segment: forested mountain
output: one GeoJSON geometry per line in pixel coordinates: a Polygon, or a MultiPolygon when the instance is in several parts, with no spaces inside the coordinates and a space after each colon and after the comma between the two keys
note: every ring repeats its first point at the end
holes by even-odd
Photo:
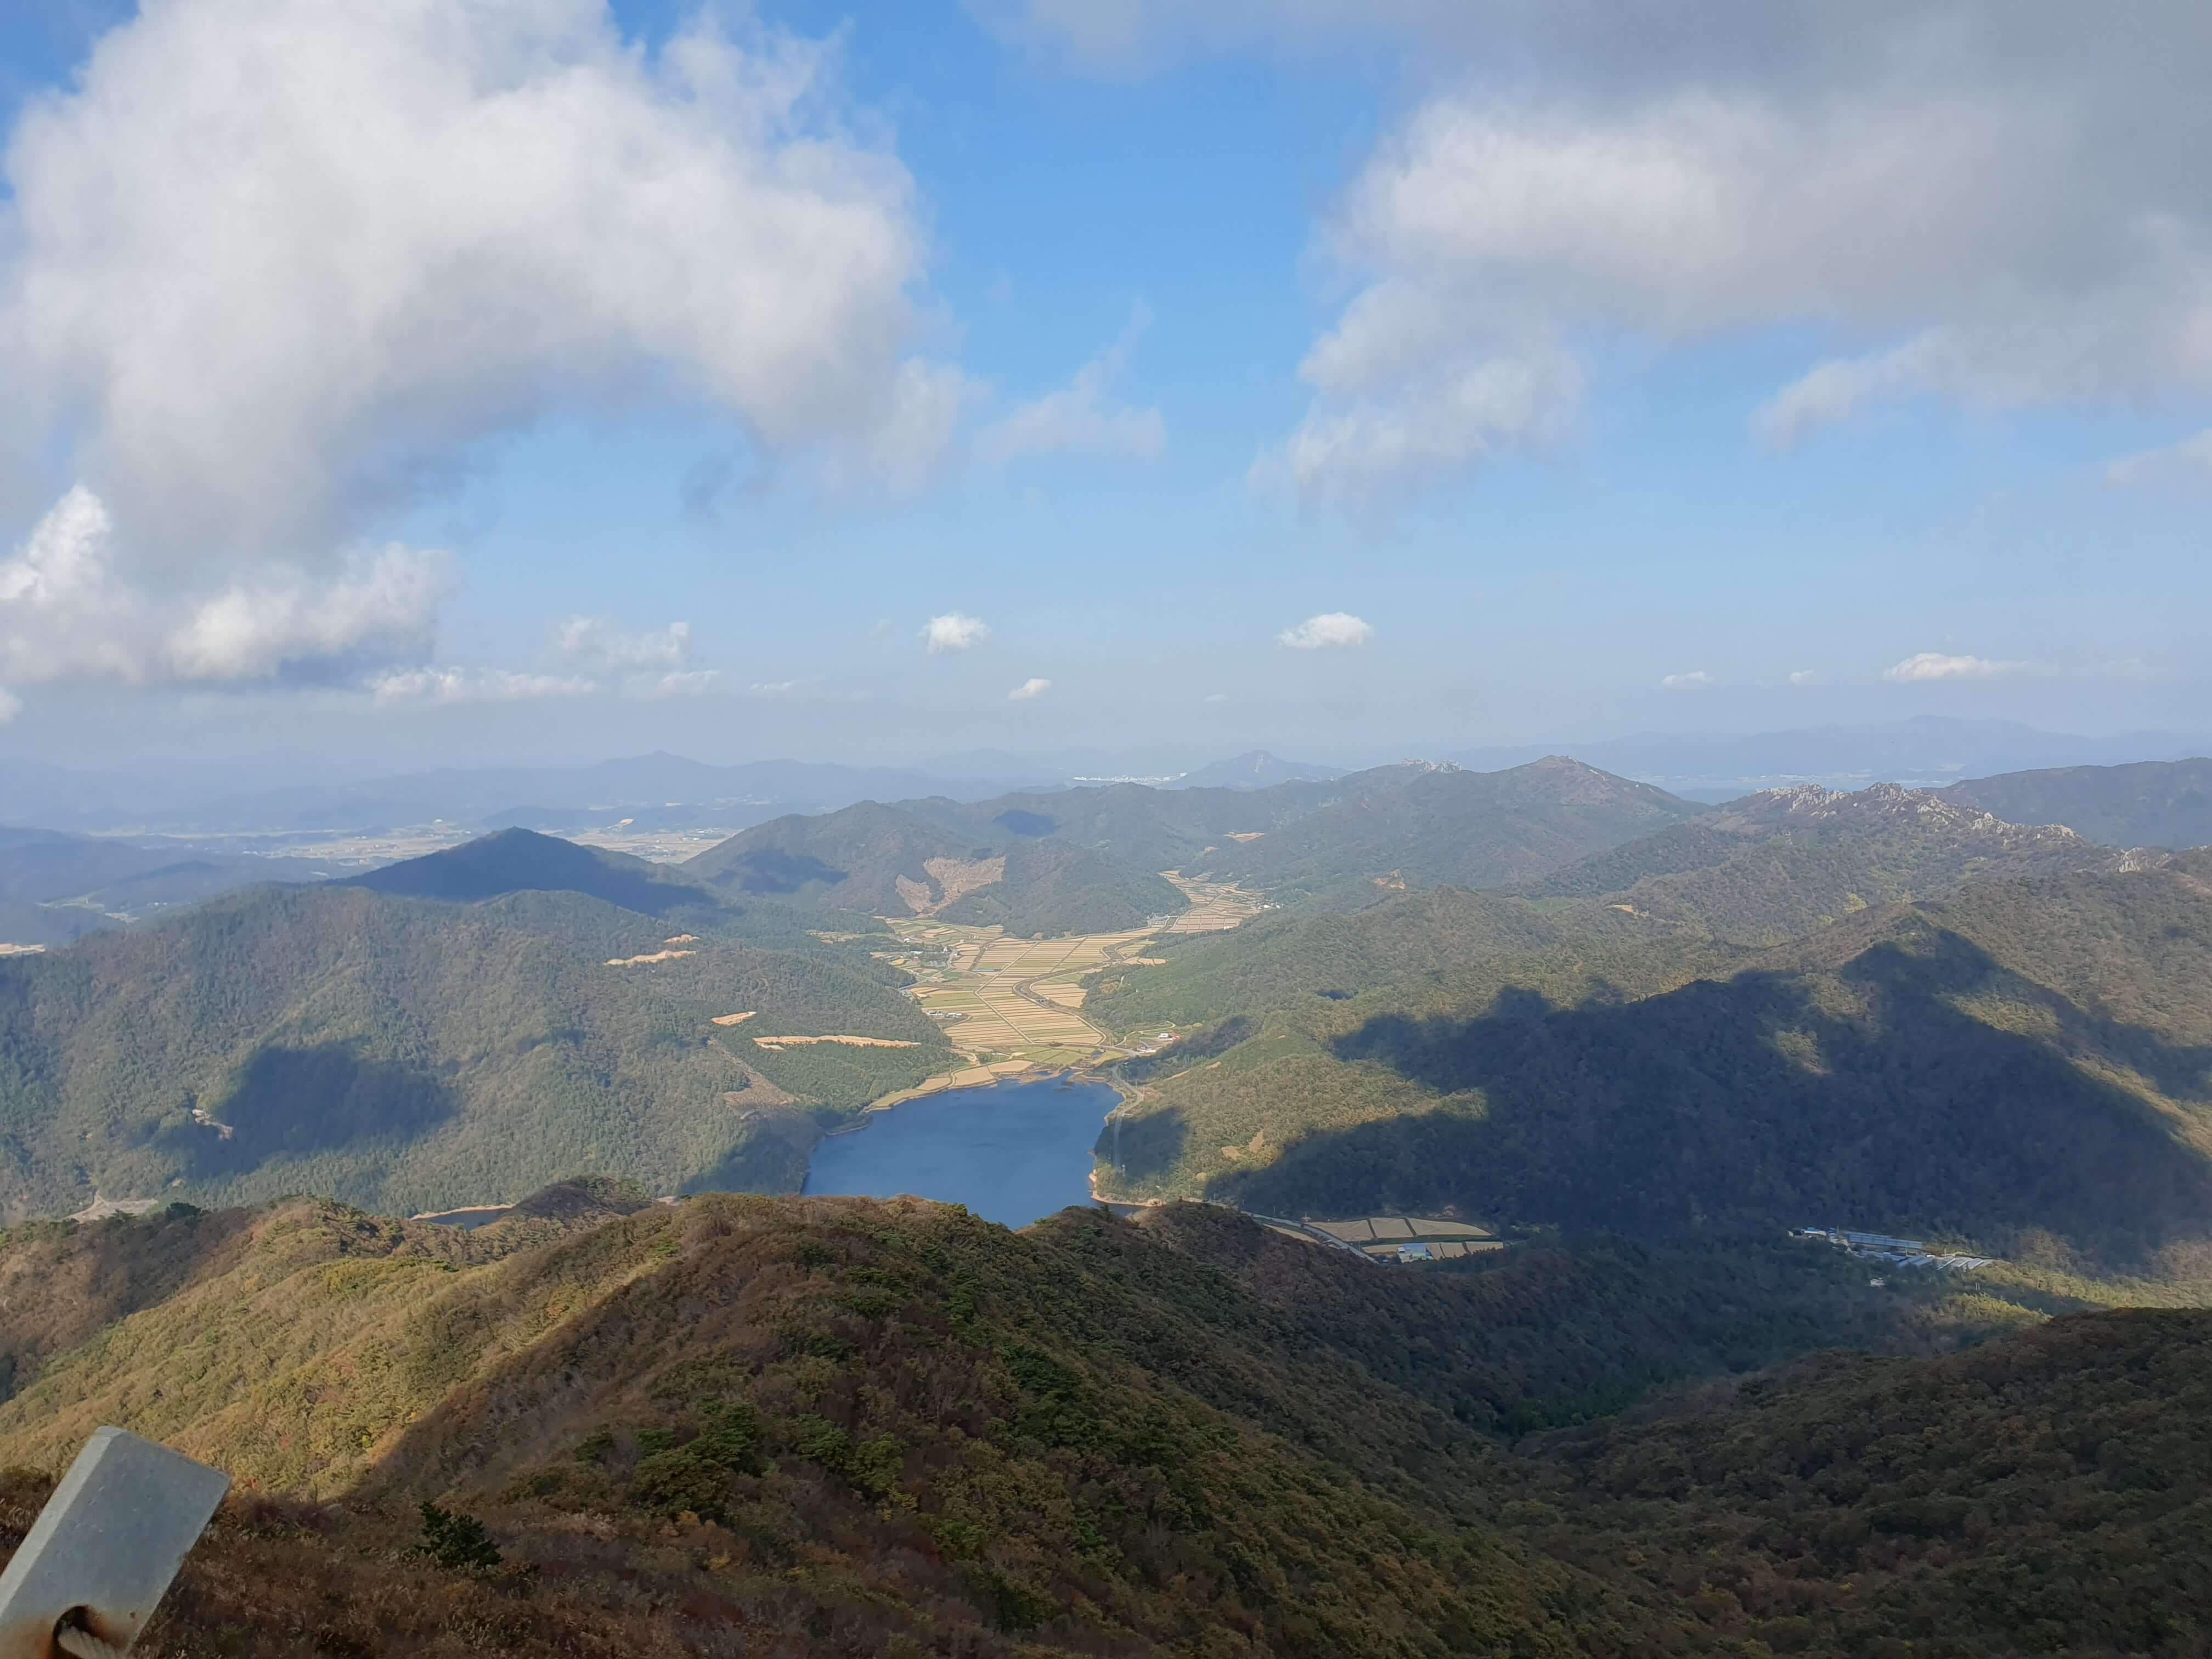
{"type": "Polygon", "coordinates": [[[390,895],[466,903],[526,891],[573,891],[684,928],[739,935],[755,942],[806,946],[808,916],[793,907],[752,898],[743,903],[710,890],[671,866],[512,827],[463,844],[333,883],[390,895]]]}
{"type": "Polygon", "coordinates": [[[1943,792],[1947,798],[2017,824],[2063,824],[2093,840],[2124,847],[2187,848],[2212,844],[2212,759],[2197,758],[2110,766],[2084,766],[2010,773],[1953,785],[1943,792]]]}
{"type": "Polygon", "coordinates": [[[566,1171],[593,1169],[635,1176],[660,1192],[692,1182],[796,1188],[807,1139],[793,1149],[782,1115],[811,1102],[833,1117],[938,1070],[947,1054],[935,1026],[885,981],[897,977],[860,954],[760,950],[720,938],[672,936],[669,922],[573,892],[521,891],[464,906],[336,886],[232,894],[143,931],[95,936],[66,950],[0,960],[0,1216],[62,1212],[105,1194],[229,1198],[303,1190],[409,1210],[508,1199],[566,1171]],[[821,1043],[762,1050],[755,1035],[846,1035],[893,1040],[905,1048],[821,1043]],[[714,1018],[742,1012],[751,1020],[718,1029],[714,1018]]]}
{"type": "Polygon", "coordinates": [[[1158,1064],[1180,1069],[1123,1111],[1099,1145],[1108,1192],[1203,1194],[1273,1213],[1349,1214],[1449,1206],[1486,1220],[1676,1235],[1839,1224],[1910,1234],[1948,1230],[2008,1252],[2047,1245],[2130,1273],[2163,1273],[2212,1237],[2212,888],[2186,857],[2158,872],[1970,885],[1946,902],[1874,909],[1733,973],[1657,990],[1613,983],[1574,951],[1505,959],[1457,986],[1413,984],[1339,1003],[1322,998],[1167,1052],[1158,1064]]]}
{"type": "Polygon", "coordinates": [[[1149,916],[1182,909],[1188,902],[1174,886],[1145,866],[1056,836],[1018,819],[1015,827],[989,821],[964,830],[952,802],[891,806],[869,802],[817,817],[787,817],[741,833],[681,865],[682,875],[733,897],[767,897],[871,915],[929,915],[953,922],[1003,926],[1017,935],[1113,931],[1141,926],[1149,916]]]}
{"type": "Polygon", "coordinates": [[[1257,886],[1284,902],[1339,907],[1369,904],[1395,890],[1442,885],[1491,887],[1542,874],[1596,852],[1654,833],[1708,810],[1659,791],[1555,757],[1498,773],[1476,773],[1419,763],[1356,774],[1333,785],[1333,799],[1294,820],[1250,839],[1226,840],[1187,867],[1257,886]]]}
{"type": "Polygon", "coordinates": [[[1650,836],[1612,848],[1511,889],[1529,899],[1589,899],[1628,906],[1639,914],[1703,928],[1718,939],[1754,945],[1777,945],[1872,905],[1943,895],[1969,882],[2079,871],[2116,871],[2142,861],[2061,827],[2022,827],[1932,792],[1884,784],[1847,793],[1810,785],[1761,792],[1650,836]]]}
{"type": "Polygon", "coordinates": [[[1528,984],[1547,963],[1571,977],[1578,994],[1642,994],[1741,964],[1751,952],[1714,944],[1695,930],[1599,904],[1546,909],[1519,897],[1446,887],[1396,895],[1364,910],[1340,913],[1270,912],[1230,932],[1170,939],[1157,946],[1159,965],[1109,969],[1092,976],[1086,1013],[1115,1030],[1131,1032],[1310,1006],[1318,999],[1338,1002],[1389,990],[1399,998],[1471,994],[1477,984],[1492,994],[1507,983],[1528,984]]]}
{"type": "Polygon", "coordinates": [[[1734,1256],[1534,1248],[1461,1272],[1397,1275],[1219,1213],[1171,1208],[1137,1224],[1072,1211],[1017,1236],[934,1204],[706,1197],[590,1224],[524,1221],[465,1235],[300,1200],[250,1213],[169,1215],[0,1236],[0,1285],[28,1316],[1,1330],[0,1551],[16,1541],[56,1468],[95,1423],[117,1422],[226,1467],[240,1492],[190,1559],[143,1645],[258,1656],[321,1650],[391,1656],[486,1645],[518,1656],[790,1653],[1140,1656],[1208,1651],[1309,1659],[1426,1653],[1862,1652],[1888,1640],[1944,1652],[2177,1650],[2202,1600],[2212,1317],[2186,1312],[2078,1315],[1945,1358],[1820,1358],[1701,1395],[1668,1397],[1620,1425],[1597,1416],[1668,1378],[1741,1370],[1844,1339],[1915,1354],[2037,1316],[1932,1280],[1885,1290],[1823,1248],[1776,1245],[1734,1256]],[[1588,1426],[1513,1439],[1549,1421],[1588,1426]]]}

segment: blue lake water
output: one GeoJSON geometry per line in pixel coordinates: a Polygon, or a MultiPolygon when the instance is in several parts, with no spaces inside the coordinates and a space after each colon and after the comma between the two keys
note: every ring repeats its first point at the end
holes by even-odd
{"type": "Polygon", "coordinates": [[[1088,1204],[1093,1144],[1118,1098],[1112,1088],[1097,1084],[1065,1085],[1055,1079],[947,1091],[869,1115],[866,1128],[823,1139],[812,1155],[804,1191],[809,1194],[911,1195],[962,1204],[989,1220],[1019,1228],[1071,1205],[1088,1204]]]}

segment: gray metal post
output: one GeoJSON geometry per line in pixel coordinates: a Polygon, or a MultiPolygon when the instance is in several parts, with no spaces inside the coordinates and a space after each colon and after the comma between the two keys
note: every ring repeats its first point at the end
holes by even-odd
{"type": "Polygon", "coordinates": [[[0,1577],[0,1659],[105,1659],[125,1653],[136,1639],[228,1489],[228,1475],[119,1428],[101,1427],[90,1437],[0,1577]]]}

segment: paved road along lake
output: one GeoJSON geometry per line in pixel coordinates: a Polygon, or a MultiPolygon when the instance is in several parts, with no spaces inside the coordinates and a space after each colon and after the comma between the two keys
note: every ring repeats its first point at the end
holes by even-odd
{"type": "Polygon", "coordinates": [[[804,1191],[809,1194],[891,1196],[903,1194],[961,1204],[992,1221],[1018,1228],[1071,1205],[1087,1204],[1093,1145],[1118,1097],[1107,1085],[1046,1080],[955,1090],[924,1097],[869,1115],[865,1128],[825,1139],[813,1153],[804,1191]]]}

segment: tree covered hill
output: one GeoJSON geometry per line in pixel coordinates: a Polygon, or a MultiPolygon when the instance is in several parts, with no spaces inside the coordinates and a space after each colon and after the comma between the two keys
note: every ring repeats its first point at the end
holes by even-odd
{"type": "Polygon", "coordinates": [[[1590,854],[1698,817],[1708,809],[1557,756],[1504,771],[1485,774],[1426,765],[1382,769],[1337,781],[1334,799],[1285,825],[1249,840],[1225,842],[1189,866],[1202,873],[1255,884],[1285,902],[1342,908],[1370,903],[1395,890],[1443,885],[1486,888],[1535,877],[1590,854]]]}
{"type": "Polygon", "coordinates": [[[2093,840],[2119,846],[2190,848],[2212,844],[2212,758],[2061,768],[2003,774],[1953,785],[1943,792],[1946,798],[2020,824],[2064,824],[2093,840]]]}
{"type": "Polygon", "coordinates": [[[2209,1318],[2188,1312],[2002,1316],[1939,1284],[1881,1289],[1820,1248],[1775,1245],[1732,1274],[1717,1257],[1535,1248],[1462,1271],[1399,1274],[1267,1233],[1243,1218],[1176,1207],[1133,1224],[1075,1210],[1013,1235],[947,1206],[711,1196],[536,1234],[427,1228],[303,1200],[228,1216],[187,1212],[0,1235],[0,1284],[115,1285],[93,1317],[0,1338],[19,1379],[0,1413],[0,1551],[5,1552],[89,1426],[114,1421],[226,1467],[241,1484],[143,1639],[149,1652],[587,1655],[958,1653],[984,1659],[1240,1653],[1283,1659],[1420,1654],[1863,1653],[1882,1639],[1948,1652],[2173,1650],[2202,1595],[2209,1318]],[[2008,1325],[2034,1327],[1945,1358],[1824,1358],[1606,1417],[1666,1375],[1741,1371],[1842,1339],[1920,1356],[2008,1325]]]}
{"type": "Polygon", "coordinates": [[[2212,1239],[2212,886],[2185,862],[2161,871],[1973,885],[1945,902],[1888,908],[1858,917],[1729,975],[1646,989],[1585,976],[1555,955],[1504,960],[1489,982],[1404,987],[1340,1002],[1320,999],[1163,1054],[1168,1069],[1101,1139],[1103,1188],[1117,1194],[1204,1194],[1273,1213],[1346,1214],[1449,1206],[1486,1220],[1669,1236],[1757,1232],[1811,1224],[1966,1235],[2006,1253],[2051,1249],[2133,1273],[2167,1272],[2212,1239]]]}
{"type": "Polygon", "coordinates": [[[833,1117],[940,1069],[947,1055],[938,1030],[862,956],[756,948],[723,938],[674,940],[668,922],[574,892],[517,891],[471,905],[384,896],[357,887],[257,890],[222,897],[143,931],[95,936],[64,951],[0,960],[0,1218],[75,1209],[101,1192],[228,1200],[304,1189],[407,1211],[507,1199],[580,1168],[631,1176],[663,1192],[689,1182],[793,1188],[798,1182],[785,1115],[811,1104],[833,1117]],[[751,1033],[887,1037],[910,1048],[822,1044],[763,1051],[751,1033]],[[753,1020],[719,1029],[713,1019],[739,1012],[753,1020]],[[748,1161],[756,1140],[769,1163],[748,1161]]]}
{"type": "Polygon", "coordinates": [[[1756,793],[1692,821],[1599,854],[1512,888],[1532,899],[1589,899],[1627,905],[1642,915],[1700,927],[1718,939],[1753,945],[1778,945],[1869,906],[1943,895],[1972,882],[2073,872],[2122,870],[2142,860],[2057,826],[2023,826],[1960,804],[1942,793],[1884,784],[1849,793],[1808,785],[1756,793]]]}
{"type": "Polygon", "coordinates": [[[812,948],[806,927],[811,918],[794,907],[752,897],[740,903],[730,895],[713,891],[673,866],[519,828],[507,828],[465,843],[334,882],[386,895],[468,903],[520,892],[562,891],[578,893],[665,922],[672,928],[708,931],[801,950],[812,948]]]}
{"type": "Polygon", "coordinates": [[[1124,930],[1187,907],[1182,893],[1146,866],[1050,835],[1037,836],[1027,823],[968,824],[955,803],[945,801],[889,805],[869,802],[818,817],[786,817],[742,832],[680,866],[684,876],[736,898],[770,898],[869,915],[932,915],[956,923],[1003,926],[1018,936],[1124,930]]]}
{"type": "Polygon", "coordinates": [[[1618,994],[1668,988],[1701,973],[1723,972],[1748,958],[1748,951],[1715,945],[1698,931],[1599,904],[1550,909],[1505,894],[1440,887],[1397,895],[1358,912],[1269,912],[1231,931],[1170,939],[1159,945],[1160,966],[1112,967],[1091,977],[1086,1013],[1119,1032],[1306,1008],[1319,1000],[1341,1003],[1388,990],[1400,998],[1467,994],[1474,984],[1495,992],[1548,961],[1593,994],[1602,982],[1618,994]]]}

